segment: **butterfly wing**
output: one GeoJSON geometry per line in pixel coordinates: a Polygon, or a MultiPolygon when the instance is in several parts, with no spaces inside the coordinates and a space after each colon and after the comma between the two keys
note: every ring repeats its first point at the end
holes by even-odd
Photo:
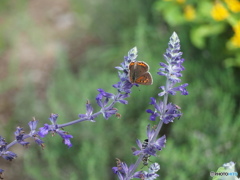
{"type": "Polygon", "coordinates": [[[134,82],[136,79],[136,74],[135,70],[136,66],[136,62],[131,62],[129,65],[129,79],[131,83],[135,83],[134,82]]]}
{"type": "Polygon", "coordinates": [[[148,72],[146,72],[146,73],[139,77],[135,80],[135,83],[143,85],[150,85],[154,82],[153,81],[151,74],[148,72]]]}
{"type": "Polygon", "coordinates": [[[148,72],[149,68],[148,64],[142,61],[138,61],[140,62],[136,62],[136,69],[138,70],[139,74],[138,75],[140,76],[145,73],[148,72]]]}

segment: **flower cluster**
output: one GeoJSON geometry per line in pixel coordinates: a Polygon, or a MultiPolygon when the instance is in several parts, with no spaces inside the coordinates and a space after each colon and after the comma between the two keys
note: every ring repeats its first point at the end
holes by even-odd
{"type": "Polygon", "coordinates": [[[208,43],[214,44],[213,49],[225,48],[223,52],[225,55],[220,55],[219,60],[224,62],[224,65],[228,67],[233,67],[231,66],[239,67],[240,51],[239,52],[240,44],[240,29],[239,31],[240,23],[240,0],[210,0],[198,1],[176,0],[156,0],[154,8],[165,21],[167,23],[171,26],[187,27],[190,35],[188,37],[192,44],[199,49],[207,49],[211,52],[211,48],[208,43]],[[223,43],[219,44],[213,37],[213,36],[221,39],[223,43]],[[225,43],[225,47],[221,45],[225,43]],[[231,35],[225,35],[231,33],[231,35]],[[224,59],[221,57],[225,57],[224,59]]]}
{"type": "Polygon", "coordinates": [[[113,167],[112,169],[114,173],[118,175],[118,179],[121,180],[131,179],[135,178],[147,180],[153,180],[160,176],[159,175],[155,173],[160,170],[160,165],[157,163],[152,164],[149,168],[148,171],[138,171],[131,175],[130,174],[135,166],[131,165],[128,167],[126,163],[120,161],[120,160],[118,161],[117,162],[117,167],[113,167]]]}
{"type": "Polygon", "coordinates": [[[144,140],[145,146],[143,144],[140,140],[135,141],[140,149],[141,150],[134,151],[133,154],[136,155],[141,155],[139,154],[147,155],[145,154],[156,156],[156,152],[162,150],[163,147],[165,147],[166,141],[166,137],[165,135],[161,137],[155,141],[153,142],[152,140],[154,136],[156,130],[150,127],[150,125],[148,125],[147,128],[147,137],[149,138],[144,140]],[[151,142],[153,143],[150,143],[151,142]]]}
{"type": "Polygon", "coordinates": [[[219,21],[225,20],[228,16],[229,18],[229,13],[227,9],[224,7],[222,3],[218,2],[216,2],[212,9],[211,13],[211,17],[212,16],[214,20],[219,21]]]}
{"type": "MultiPolygon", "coordinates": [[[[179,118],[182,114],[180,111],[180,107],[172,103],[167,103],[168,95],[175,95],[178,90],[183,95],[187,95],[188,93],[186,89],[187,84],[178,85],[176,84],[181,82],[180,77],[182,77],[181,71],[185,70],[182,64],[184,60],[181,58],[182,52],[180,52],[180,42],[175,32],[170,39],[169,46],[164,56],[166,63],[160,63],[161,67],[159,70],[158,74],[167,78],[165,86],[160,86],[161,91],[158,95],[159,97],[163,97],[164,99],[158,102],[155,98],[151,98],[150,104],[154,106],[154,110],[148,109],[147,112],[150,113],[150,121],[156,121],[158,117],[159,120],[157,128],[151,128],[149,124],[147,127],[147,138],[142,142],[137,139],[137,144],[139,148],[134,150],[133,155],[138,156],[136,163],[129,166],[124,162],[117,158],[117,166],[112,168],[113,172],[117,174],[120,180],[128,180],[133,178],[137,178],[147,180],[151,180],[156,179],[159,175],[155,173],[160,170],[160,165],[157,163],[153,163],[149,166],[147,171],[137,171],[138,166],[142,161],[144,166],[148,166],[148,161],[151,156],[156,156],[158,151],[160,151],[165,147],[166,141],[166,136],[164,135],[159,138],[157,137],[161,128],[163,123],[167,124],[174,121],[175,118],[179,118]]],[[[40,127],[37,131],[37,126],[39,121],[34,118],[28,123],[30,130],[29,134],[24,132],[22,127],[17,127],[15,133],[15,140],[8,144],[0,135],[0,156],[7,160],[12,160],[18,156],[16,154],[7,150],[12,146],[18,143],[25,147],[29,145],[29,142],[25,141],[28,138],[33,138],[35,142],[43,148],[44,144],[42,138],[49,134],[55,135],[57,134],[63,139],[63,143],[68,146],[68,148],[72,147],[71,139],[74,137],[62,129],[64,127],[85,121],[95,122],[96,117],[102,115],[104,119],[108,120],[112,115],[120,116],[117,109],[114,107],[116,103],[126,104],[129,102],[125,99],[131,94],[131,89],[134,85],[138,86],[138,84],[132,84],[129,80],[129,63],[137,60],[137,48],[135,47],[128,52],[128,56],[124,57],[124,60],[119,67],[115,67],[121,72],[118,73],[120,81],[112,86],[117,89],[117,93],[115,94],[107,92],[102,89],[98,89],[98,94],[95,99],[97,104],[100,108],[99,112],[95,112],[93,107],[89,100],[86,103],[86,113],[78,115],[79,119],[63,124],[58,124],[58,114],[51,114],[49,118],[50,124],[45,123],[43,127],[40,127]]],[[[0,179],[3,172],[0,168],[0,179]]]]}
{"type": "Polygon", "coordinates": [[[132,84],[129,80],[129,63],[133,61],[136,61],[137,56],[137,48],[135,47],[128,52],[128,56],[126,56],[124,57],[124,61],[120,64],[121,66],[114,67],[117,69],[123,72],[118,72],[118,73],[120,80],[118,83],[113,85],[114,88],[118,89],[119,92],[131,93],[131,89],[133,85],[139,86],[135,84],[132,84]]]}
{"type": "Polygon", "coordinates": [[[188,95],[188,91],[186,89],[187,83],[180,85],[176,86],[176,84],[181,82],[180,76],[181,78],[182,76],[181,71],[185,70],[182,64],[184,61],[184,59],[180,57],[182,56],[182,52],[180,52],[180,41],[176,33],[174,32],[170,39],[170,41],[168,45],[168,47],[164,55],[164,57],[167,63],[160,63],[160,65],[163,68],[159,68],[159,70],[158,74],[167,78],[165,86],[160,86],[160,89],[163,91],[158,94],[159,97],[164,96],[164,100],[162,101],[157,102],[156,98],[155,100],[152,96],[150,104],[154,106],[154,111],[150,109],[146,111],[151,114],[150,116],[150,120],[155,121],[157,116],[158,117],[166,124],[173,121],[176,118],[180,118],[182,114],[180,111],[180,107],[174,104],[170,103],[166,103],[169,94],[172,95],[176,95],[177,90],[178,91],[183,95],[188,95]]]}
{"type": "Polygon", "coordinates": [[[158,102],[152,96],[150,104],[154,106],[154,110],[148,109],[146,112],[151,114],[149,119],[152,121],[156,121],[158,116],[159,118],[157,128],[151,128],[149,124],[147,127],[147,138],[143,142],[139,140],[135,141],[140,149],[133,148],[133,155],[139,156],[135,164],[131,165],[128,167],[126,163],[117,161],[117,167],[112,168],[113,172],[117,174],[120,180],[128,180],[133,178],[137,178],[147,180],[151,180],[156,179],[159,175],[155,173],[160,169],[160,166],[156,163],[151,164],[147,171],[136,171],[142,161],[144,166],[148,166],[148,161],[151,156],[156,156],[158,151],[160,151],[165,147],[166,141],[166,136],[164,135],[158,139],[157,137],[161,128],[163,124],[167,124],[174,121],[174,119],[179,118],[183,115],[180,111],[180,107],[172,103],[167,103],[168,95],[176,95],[177,91],[181,92],[182,95],[188,95],[186,88],[189,85],[187,84],[176,85],[181,82],[180,76],[182,77],[181,71],[185,70],[182,64],[184,61],[184,59],[180,57],[182,56],[182,52],[180,52],[180,41],[176,33],[174,32],[170,39],[164,58],[166,61],[166,63],[160,63],[161,68],[159,70],[158,74],[166,77],[166,82],[165,86],[160,86],[161,92],[157,95],[164,98],[158,102]]]}
{"type": "MultiPolygon", "coordinates": [[[[128,66],[131,61],[136,61],[137,55],[137,48],[135,47],[129,51],[127,56],[124,57],[124,61],[121,65],[121,67],[115,67],[120,70],[119,75],[120,81],[112,86],[117,89],[117,94],[108,93],[102,89],[98,89],[98,94],[95,99],[97,104],[100,108],[100,111],[94,112],[93,106],[91,105],[90,101],[87,101],[86,106],[86,113],[78,115],[79,119],[71,121],[67,123],[63,124],[59,124],[57,120],[58,118],[58,114],[51,114],[49,118],[50,124],[45,123],[43,127],[40,127],[37,131],[37,126],[39,121],[34,118],[28,123],[30,130],[29,134],[24,132],[22,127],[17,127],[15,133],[15,140],[9,144],[5,142],[5,141],[0,135],[0,155],[5,159],[10,161],[17,157],[16,154],[8,150],[10,147],[18,143],[26,147],[31,143],[24,141],[28,138],[33,138],[35,142],[43,148],[44,148],[44,141],[40,138],[44,138],[47,134],[51,133],[53,135],[57,134],[63,139],[63,143],[68,146],[68,148],[72,147],[71,139],[74,137],[61,128],[72,125],[80,122],[87,121],[95,122],[96,117],[102,114],[104,119],[109,119],[112,115],[120,116],[117,109],[114,107],[116,103],[126,104],[129,102],[125,99],[130,96],[129,95],[134,84],[131,83],[128,76],[129,72],[128,66]]],[[[0,169],[0,177],[4,170],[0,169]]]]}

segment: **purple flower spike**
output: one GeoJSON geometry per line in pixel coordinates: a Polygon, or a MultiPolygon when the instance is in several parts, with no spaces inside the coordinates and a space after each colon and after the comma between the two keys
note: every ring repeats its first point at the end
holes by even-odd
{"type": "Polygon", "coordinates": [[[161,62],[160,65],[163,68],[160,68],[158,74],[162,76],[166,76],[168,81],[166,87],[161,86],[160,89],[162,89],[164,91],[158,94],[160,96],[167,94],[175,95],[176,93],[176,91],[181,91],[182,96],[183,95],[187,95],[188,93],[185,87],[188,85],[186,84],[182,85],[177,88],[173,88],[176,83],[180,83],[181,81],[180,77],[182,77],[181,70],[182,72],[184,70],[184,66],[183,68],[182,64],[184,61],[185,60],[181,57],[183,53],[181,52],[180,51],[180,41],[176,33],[174,32],[170,38],[170,40],[168,44],[168,47],[164,55],[164,59],[166,60],[167,64],[161,62]]]}
{"type": "MultiPolygon", "coordinates": [[[[121,72],[117,73],[119,74],[120,82],[117,82],[119,83],[113,85],[114,88],[118,89],[118,92],[123,93],[131,93],[131,89],[134,85],[129,81],[129,63],[132,61],[136,61],[137,56],[137,48],[135,47],[128,52],[128,56],[126,56],[124,57],[124,61],[125,62],[121,63],[121,67],[117,67],[115,68],[123,72],[121,72]]],[[[136,86],[138,86],[137,83],[136,86]]]]}
{"type": "MultiPolygon", "coordinates": [[[[147,138],[143,141],[137,140],[136,143],[139,149],[132,147],[133,155],[138,156],[138,159],[132,168],[127,168],[126,164],[124,163],[121,164],[121,170],[120,172],[118,163],[118,167],[114,167],[113,171],[118,174],[118,178],[121,180],[129,180],[133,178],[148,180],[158,179],[159,175],[155,173],[160,170],[160,165],[157,163],[153,163],[149,166],[151,156],[157,156],[157,152],[162,150],[166,144],[166,137],[164,134],[162,137],[158,138],[159,133],[164,124],[167,124],[174,121],[177,117],[178,120],[182,115],[180,107],[172,103],[168,103],[168,95],[175,95],[179,91],[183,95],[188,95],[186,88],[189,84],[185,84],[175,85],[181,82],[182,73],[180,72],[184,70],[182,64],[185,60],[181,57],[183,53],[180,50],[180,41],[175,31],[170,38],[169,44],[167,49],[164,55],[165,63],[161,62],[158,74],[166,77],[166,85],[158,87],[163,91],[158,94],[159,97],[163,96],[162,99],[157,101],[155,98],[151,97],[150,103],[153,107],[153,109],[147,109],[146,112],[150,114],[150,120],[155,122],[158,118],[158,123],[151,128],[149,124],[147,127],[147,138]],[[136,171],[142,161],[143,165],[149,167],[147,171],[136,171]]],[[[125,58],[125,62],[121,64],[123,66],[116,69],[123,71],[123,73],[118,73],[121,81],[113,86],[118,89],[119,92],[127,92],[122,89],[124,83],[129,82],[128,75],[129,71],[128,66],[131,61],[136,61],[137,55],[137,50],[133,48],[125,58]]],[[[117,100],[118,98],[114,99],[117,100]]]]}

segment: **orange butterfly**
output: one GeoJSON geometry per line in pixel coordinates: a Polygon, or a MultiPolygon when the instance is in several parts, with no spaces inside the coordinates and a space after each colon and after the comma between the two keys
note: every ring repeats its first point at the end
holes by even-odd
{"type": "Polygon", "coordinates": [[[146,63],[142,61],[137,61],[135,62],[130,62],[129,67],[129,79],[131,83],[135,83],[143,85],[151,85],[153,82],[152,76],[148,70],[150,69],[147,63],[146,63]]]}

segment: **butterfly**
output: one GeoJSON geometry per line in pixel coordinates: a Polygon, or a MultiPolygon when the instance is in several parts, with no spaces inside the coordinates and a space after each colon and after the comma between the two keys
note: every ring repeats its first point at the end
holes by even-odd
{"type": "Polygon", "coordinates": [[[129,67],[129,79],[131,83],[135,83],[143,85],[151,85],[153,82],[152,76],[148,70],[150,69],[147,63],[146,63],[142,61],[136,61],[134,62],[130,62],[129,67]]]}

